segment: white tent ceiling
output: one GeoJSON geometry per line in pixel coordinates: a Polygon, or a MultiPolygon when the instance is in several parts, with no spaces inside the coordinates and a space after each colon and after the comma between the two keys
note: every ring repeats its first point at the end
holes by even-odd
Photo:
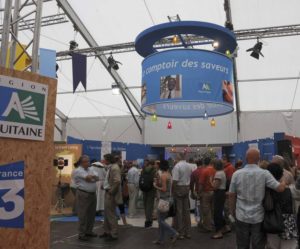
{"type": "MultiPolygon", "coordinates": [[[[179,14],[182,20],[195,20],[211,22],[221,25],[225,23],[225,14],[222,0],[125,0],[121,1],[99,0],[68,0],[99,45],[114,44],[133,41],[140,32],[153,25],[152,18],[155,25],[168,21],[167,16],[173,16],[179,14]]],[[[262,51],[265,57],[257,61],[244,51],[255,44],[255,40],[238,42],[239,48],[237,62],[238,76],[239,80],[285,77],[298,77],[300,72],[300,36],[293,36],[289,37],[264,39],[264,46],[262,51]]],[[[300,24],[300,0],[250,0],[246,1],[236,0],[231,0],[233,23],[235,29],[246,29],[296,24],[300,24]]],[[[293,80],[244,82],[239,83],[240,106],[242,111],[300,109],[300,86],[292,106],[297,80],[293,80]]],[[[57,101],[57,107],[69,117],[111,116],[128,115],[129,112],[121,96],[115,96],[109,91],[69,94],[58,94],[57,101]]],[[[74,39],[75,32],[70,22],[53,26],[43,27],[40,46],[58,51],[68,50],[70,40],[74,39]]],[[[128,86],[140,86],[142,58],[135,52],[114,55],[115,59],[123,63],[118,72],[128,86]]],[[[89,56],[88,63],[88,90],[110,88],[113,80],[109,74],[97,59],[89,56]]],[[[59,65],[58,80],[58,92],[72,91],[72,78],[71,61],[60,61],[59,65]]],[[[60,11],[57,6],[55,1],[51,1],[44,4],[44,11],[43,15],[56,14],[60,11]]],[[[76,40],[80,48],[89,47],[77,33],[76,40]]],[[[28,43],[28,31],[22,31],[19,38],[28,43]]],[[[132,89],[132,93],[140,103],[140,89],[132,89]]],[[[1,1],[2,7],[5,1],[1,1]]]]}

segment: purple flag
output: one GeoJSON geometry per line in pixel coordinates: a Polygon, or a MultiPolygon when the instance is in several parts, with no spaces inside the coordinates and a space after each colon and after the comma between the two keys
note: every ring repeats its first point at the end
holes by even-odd
{"type": "Polygon", "coordinates": [[[72,53],[72,59],[73,77],[73,94],[81,81],[81,83],[86,91],[87,68],[87,56],[85,55],[80,54],[76,53],[72,53]]]}

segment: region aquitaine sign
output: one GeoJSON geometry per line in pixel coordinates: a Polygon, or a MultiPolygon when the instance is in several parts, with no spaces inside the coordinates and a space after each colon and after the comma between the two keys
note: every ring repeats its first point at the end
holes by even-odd
{"type": "Polygon", "coordinates": [[[0,137],[15,138],[22,139],[43,141],[45,137],[45,130],[46,114],[48,90],[48,86],[44,84],[29,81],[23,79],[0,75],[0,137]]]}

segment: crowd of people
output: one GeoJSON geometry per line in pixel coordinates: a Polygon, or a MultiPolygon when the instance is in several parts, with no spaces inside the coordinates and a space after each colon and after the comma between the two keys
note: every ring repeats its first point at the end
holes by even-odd
{"type": "Polygon", "coordinates": [[[78,163],[78,167],[72,173],[72,188],[76,196],[76,200],[73,211],[77,213],[79,218],[79,239],[85,241],[92,237],[98,237],[93,231],[96,213],[104,215],[104,233],[98,236],[110,241],[118,240],[118,224],[116,210],[118,209],[124,224],[127,224],[124,206],[128,207],[128,218],[134,218],[138,216],[137,201],[140,193],[142,193],[145,219],[144,228],[152,227],[153,221],[157,219],[159,228],[157,240],[152,243],[163,246],[170,238],[170,243],[174,243],[178,240],[191,239],[192,216],[190,210],[191,199],[195,204],[195,213],[198,232],[210,234],[211,239],[221,239],[234,228],[236,233],[236,243],[238,249],[280,249],[296,249],[298,242],[298,230],[300,219],[297,201],[300,201],[300,179],[289,161],[278,155],[274,156],[271,162],[261,161],[259,151],[251,147],[247,152],[245,158],[246,162],[238,161],[233,167],[227,155],[223,155],[221,159],[208,157],[187,160],[185,153],[178,153],[175,161],[169,160],[145,160],[143,167],[139,168],[136,162],[121,161],[119,157],[109,154],[105,155],[103,161],[90,163],[88,156],[82,156],[78,163]],[[165,220],[169,217],[173,218],[171,223],[165,220]],[[268,208],[270,202],[273,208],[268,208]]]}

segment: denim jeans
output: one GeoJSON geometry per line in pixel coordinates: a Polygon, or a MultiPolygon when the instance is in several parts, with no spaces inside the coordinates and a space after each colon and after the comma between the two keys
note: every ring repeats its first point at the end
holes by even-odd
{"type": "Polygon", "coordinates": [[[245,223],[240,221],[236,220],[236,234],[237,248],[240,249],[250,249],[250,244],[252,245],[252,249],[265,249],[266,243],[266,236],[262,228],[262,223],[252,224],[245,223]]]}
{"type": "Polygon", "coordinates": [[[171,227],[165,220],[166,220],[167,216],[168,213],[162,213],[158,211],[157,210],[158,215],[159,233],[159,240],[160,242],[164,242],[165,238],[165,234],[168,233],[172,236],[175,236],[177,232],[176,231],[176,230],[171,227]]]}

